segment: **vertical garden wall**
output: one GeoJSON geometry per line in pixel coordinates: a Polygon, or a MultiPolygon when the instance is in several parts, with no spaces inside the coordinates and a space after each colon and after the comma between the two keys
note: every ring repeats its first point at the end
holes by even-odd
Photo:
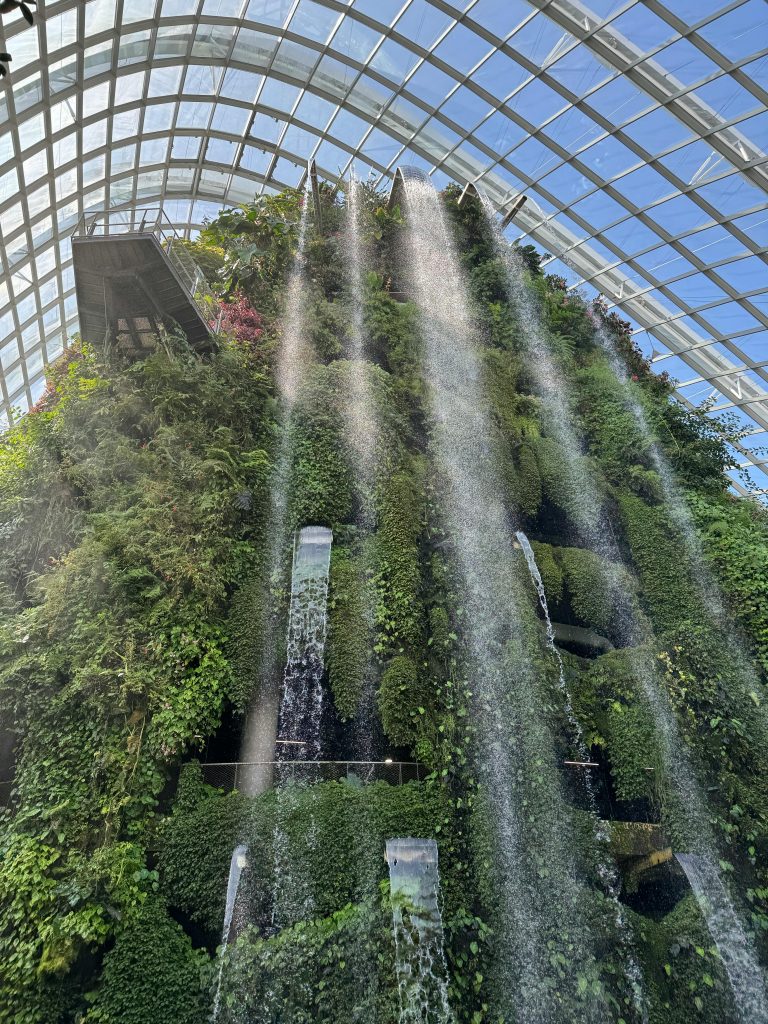
{"type": "MultiPolygon", "coordinates": [[[[239,843],[249,850],[235,939],[225,950],[219,1021],[392,1024],[401,1015],[384,848],[388,838],[414,836],[438,842],[449,1012],[461,1024],[523,1024],[509,991],[522,983],[504,940],[504,858],[493,816],[484,716],[446,498],[424,356],[424,323],[406,258],[408,206],[361,187],[357,284],[353,289],[345,204],[323,186],[321,224],[312,208],[298,282],[306,355],[301,388],[288,415],[276,371],[289,326],[285,306],[304,196],[292,191],[219,216],[189,249],[221,296],[223,329],[215,355],[199,357],[169,324],[145,359],[127,362],[108,349],[74,344],[51,372],[45,398],[0,443],[0,709],[15,748],[12,796],[0,822],[0,1021],[16,1024],[202,1024],[212,1013],[230,856],[239,843]],[[332,529],[321,759],[418,762],[418,782],[328,782],[251,797],[206,785],[200,761],[237,761],[244,716],[263,688],[277,687],[284,656],[292,531],[311,524],[332,529]],[[350,429],[349,402],[363,394],[376,426],[364,473],[359,439],[350,429]],[[274,521],[277,479],[285,492],[283,526],[274,521]],[[276,895],[291,888],[275,916],[276,895]]],[[[749,942],[765,962],[768,921],[768,793],[765,671],[768,661],[768,519],[762,507],[727,492],[728,451],[712,420],[683,409],[634,347],[627,324],[542,274],[533,249],[517,253],[529,305],[521,307],[481,206],[450,188],[440,197],[460,258],[481,370],[480,386],[510,532],[522,529],[531,542],[565,672],[561,681],[521,550],[515,557],[525,601],[519,633],[505,648],[506,679],[530,678],[550,746],[542,763],[522,757],[504,783],[521,803],[518,838],[541,892],[555,895],[553,822],[561,821],[578,881],[578,932],[543,929],[547,960],[540,979],[556,1022],[737,1022],[727,967],[674,854],[688,849],[680,777],[689,770],[701,793],[720,871],[749,942]],[[579,450],[567,453],[552,417],[552,400],[530,360],[530,304],[534,305],[579,450]],[[574,473],[600,512],[611,545],[585,543],[574,473]],[[686,764],[669,760],[669,735],[659,728],[658,701],[670,710],[686,764]]],[[[533,748],[512,708],[499,727],[525,752],[533,748]]],[[[510,896],[521,922],[540,913],[510,896]]]]}

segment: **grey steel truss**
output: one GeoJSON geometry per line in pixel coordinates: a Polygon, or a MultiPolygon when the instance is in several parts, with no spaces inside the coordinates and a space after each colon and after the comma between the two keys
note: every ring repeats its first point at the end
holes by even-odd
{"type": "Polygon", "coordinates": [[[43,390],[46,364],[58,355],[78,325],[69,237],[77,221],[90,211],[160,205],[178,232],[191,233],[223,206],[250,200],[256,192],[300,184],[311,159],[325,178],[368,173],[383,184],[401,162],[421,166],[441,186],[449,180],[479,185],[509,222],[509,237],[532,240],[547,252],[547,269],[590,294],[600,293],[633,324],[639,345],[677,380],[680,401],[730,413],[744,430],[736,450],[758,493],[768,491],[762,446],[768,441],[768,326],[767,259],[768,20],[764,0],[591,0],[404,0],[60,0],[48,4],[32,30],[19,17],[5,16],[0,48],[14,54],[11,73],[0,89],[0,425],[27,411],[43,390]]]}

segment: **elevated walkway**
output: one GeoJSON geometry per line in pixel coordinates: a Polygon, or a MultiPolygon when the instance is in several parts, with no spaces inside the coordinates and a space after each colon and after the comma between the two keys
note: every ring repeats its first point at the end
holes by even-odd
{"type": "Polygon", "coordinates": [[[326,761],[287,760],[281,761],[225,762],[205,762],[201,764],[203,779],[207,784],[227,791],[237,789],[248,794],[255,795],[276,784],[283,785],[289,783],[304,785],[333,781],[337,782],[346,781],[354,785],[363,785],[380,781],[395,785],[402,785],[408,782],[424,780],[430,773],[429,769],[417,762],[326,761]],[[253,783],[255,778],[262,782],[262,786],[254,787],[253,783]]]}
{"type": "Polygon", "coordinates": [[[108,211],[84,215],[72,235],[72,251],[81,336],[89,343],[100,344],[108,337],[126,354],[138,353],[153,348],[157,324],[173,319],[185,333],[190,344],[202,353],[215,349],[217,303],[202,272],[192,259],[160,208],[135,211],[108,211]]]}

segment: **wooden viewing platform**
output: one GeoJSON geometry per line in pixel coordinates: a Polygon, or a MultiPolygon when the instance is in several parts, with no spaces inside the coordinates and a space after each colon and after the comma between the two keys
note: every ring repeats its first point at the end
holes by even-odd
{"type": "Polygon", "coordinates": [[[218,312],[217,304],[202,272],[189,255],[180,238],[160,209],[134,211],[107,211],[83,216],[72,237],[72,252],[81,335],[86,342],[98,344],[110,337],[123,350],[140,352],[154,347],[157,324],[174,320],[184,332],[190,344],[202,353],[215,349],[215,330],[211,325],[218,312]]]}

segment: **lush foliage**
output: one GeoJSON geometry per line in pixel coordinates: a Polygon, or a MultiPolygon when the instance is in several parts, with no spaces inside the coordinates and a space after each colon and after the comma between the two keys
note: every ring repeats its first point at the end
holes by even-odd
{"type": "MultiPolygon", "coordinates": [[[[510,525],[530,535],[552,619],[560,631],[569,709],[522,555],[517,560],[527,601],[515,636],[495,636],[503,672],[488,683],[508,725],[493,741],[517,769],[506,779],[474,756],[484,712],[470,680],[466,616],[444,517],[444,487],[430,445],[430,400],[423,373],[418,310],[402,293],[402,211],[367,184],[362,191],[364,366],[352,361],[352,314],[344,262],[344,210],[335,189],[320,187],[320,215],[294,190],[221,213],[188,248],[222,298],[219,350],[203,359],[172,331],[160,332],[155,349],[130,364],[76,343],[50,374],[48,390],[29,417],[0,440],[0,723],[17,745],[13,803],[0,821],[0,1022],[19,1024],[198,1024],[209,1011],[232,849],[248,845],[241,895],[250,911],[224,955],[221,1021],[391,1024],[398,1012],[384,842],[393,835],[435,837],[439,847],[450,1001],[460,1024],[512,1024],[510,967],[500,928],[505,842],[487,794],[508,785],[520,796],[532,874],[547,880],[556,845],[580,877],[574,900],[596,956],[566,927],[547,936],[546,976],[564,1021],[587,1020],[599,1002],[619,1021],[635,1020],[614,912],[605,884],[607,851],[596,840],[594,806],[563,772],[562,761],[585,755],[599,766],[593,799],[604,816],[659,821],[674,845],[684,838],[647,686],[666,703],[703,789],[734,899],[750,908],[755,930],[768,932],[766,670],[768,666],[768,522],[761,509],[726,492],[728,429],[673,402],[669,380],[652,374],[621,319],[543,276],[533,248],[518,252],[571,413],[579,451],[567,457],[526,351],[523,324],[478,205],[445,192],[482,340],[482,369],[510,525]],[[360,760],[359,732],[367,732],[366,758],[419,761],[420,780],[399,786],[350,780],[280,787],[254,798],[205,786],[195,757],[235,761],[242,714],[265,683],[277,690],[284,645],[291,532],[311,522],[333,529],[324,688],[334,758],[360,760]],[[301,285],[308,355],[304,386],[289,409],[275,395],[276,358],[287,333],[284,302],[302,220],[308,233],[301,285]],[[599,550],[580,534],[584,487],[591,486],[612,547],[599,550]],[[375,438],[354,437],[349,400],[362,380],[377,427],[375,438]],[[361,440],[372,445],[374,470],[362,470],[361,440]],[[518,709],[530,698],[541,712],[533,724],[518,709]]],[[[731,1024],[728,982],[694,902],[669,876],[670,904],[657,913],[652,896],[664,869],[644,876],[638,866],[624,888],[653,1023],[731,1024]]]]}

